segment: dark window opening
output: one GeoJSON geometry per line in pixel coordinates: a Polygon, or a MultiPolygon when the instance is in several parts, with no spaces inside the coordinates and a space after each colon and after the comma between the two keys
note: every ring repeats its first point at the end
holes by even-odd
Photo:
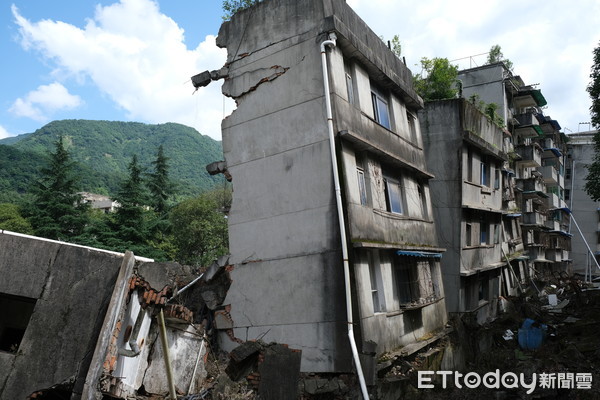
{"type": "Polygon", "coordinates": [[[18,296],[14,296],[5,294],[0,294],[0,321],[0,351],[4,351],[13,353],[17,352],[23,338],[36,303],[35,299],[18,296]]]}

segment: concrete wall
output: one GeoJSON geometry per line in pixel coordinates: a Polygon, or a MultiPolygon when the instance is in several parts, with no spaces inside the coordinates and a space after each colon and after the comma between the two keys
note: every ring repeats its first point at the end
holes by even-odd
{"type": "MultiPolygon", "coordinates": [[[[495,177],[507,156],[502,151],[503,133],[469,103],[462,99],[429,102],[419,116],[429,168],[435,177],[430,183],[435,219],[442,228],[438,229],[438,245],[449,249],[442,258],[442,270],[446,295],[446,301],[449,312],[462,312],[473,309],[472,297],[480,283],[466,277],[479,270],[489,270],[502,261],[501,247],[502,243],[500,214],[502,210],[502,180],[499,174],[499,187],[495,187],[495,177]],[[480,166],[482,161],[488,164],[488,185],[481,185],[480,166]],[[481,222],[487,226],[487,244],[480,243],[481,222]],[[470,244],[466,237],[468,223],[472,225],[471,235],[473,239],[470,244]],[[496,241],[496,228],[499,236],[496,241]]],[[[492,315],[489,306],[485,305],[485,310],[478,312],[479,318],[484,320],[492,315]]]]}
{"type": "MultiPolygon", "coordinates": [[[[571,169],[571,178],[565,182],[565,189],[570,189],[570,200],[565,202],[571,210],[589,246],[594,252],[598,250],[598,242],[599,210],[600,204],[592,200],[586,193],[584,189],[586,176],[588,172],[587,166],[593,162],[594,150],[592,139],[595,131],[569,135],[569,150],[570,158],[565,167],[571,169]]],[[[598,273],[596,266],[588,251],[584,241],[573,222],[571,228],[572,238],[570,255],[573,260],[573,271],[584,274],[587,266],[591,265],[593,270],[598,273]]]]}
{"type": "Polygon", "coordinates": [[[45,389],[62,382],[74,381],[76,389],[81,390],[104,316],[122,260],[122,255],[26,236],[1,232],[0,239],[0,293],[37,299],[34,310],[17,353],[12,354],[0,352],[0,399],[22,399],[37,390],[45,389]]]}

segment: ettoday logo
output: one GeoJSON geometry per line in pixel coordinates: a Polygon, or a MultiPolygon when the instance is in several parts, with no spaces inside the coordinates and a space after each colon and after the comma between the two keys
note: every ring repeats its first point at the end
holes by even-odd
{"type": "Polygon", "coordinates": [[[502,373],[497,368],[495,371],[486,373],[483,376],[475,372],[471,372],[464,374],[454,371],[418,371],[418,388],[423,389],[431,389],[435,388],[433,381],[435,375],[441,376],[441,385],[443,389],[447,388],[449,381],[454,383],[454,387],[459,389],[466,388],[473,389],[482,386],[491,389],[515,389],[522,388],[527,389],[527,394],[531,394],[536,388],[540,388],[591,389],[592,377],[591,373],[541,373],[539,374],[533,373],[529,379],[522,373],[518,374],[511,372],[502,373]]]}

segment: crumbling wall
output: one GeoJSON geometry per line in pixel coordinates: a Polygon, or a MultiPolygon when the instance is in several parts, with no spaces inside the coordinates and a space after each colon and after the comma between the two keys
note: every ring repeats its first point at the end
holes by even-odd
{"type": "Polygon", "coordinates": [[[15,296],[21,296],[37,300],[34,310],[18,350],[13,353],[0,353],[0,400],[24,399],[33,392],[66,382],[76,391],[81,390],[115,281],[119,271],[123,256],[115,253],[32,237],[1,232],[0,240],[0,293],[15,296]]]}

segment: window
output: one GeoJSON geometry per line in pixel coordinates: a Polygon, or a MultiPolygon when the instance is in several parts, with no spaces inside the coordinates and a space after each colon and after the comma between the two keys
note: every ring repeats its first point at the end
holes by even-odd
{"type": "Polygon", "coordinates": [[[26,329],[35,306],[36,300],[24,297],[0,294],[0,321],[0,351],[4,351],[13,353],[17,352],[25,333],[26,329]]]}
{"type": "Polygon", "coordinates": [[[439,261],[426,258],[410,256],[395,256],[393,266],[393,278],[396,285],[397,292],[395,294],[401,308],[420,306],[428,304],[440,298],[442,291],[439,270],[439,261]]]}
{"type": "Polygon", "coordinates": [[[383,291],[383,281],[381,271],[381,267],[378,256],[369,250],[368,254],[369,276],[370,276],[371,292],[373,304],[373,312],[385,312],[386,310],[385,299],[383,291]]]}
{"type": "Polygon", "coordinates": [[[499,188],[500,190],[500,170],[497,168],[495,168],[494,175],[494,189],[498,190],[499,188]]]}
{"type": "Polygon", "coordinates": [[[412,112],[407,111],[407,118],[410,136],[412,142],[415,143],[417,142],[416,118],[412,113],[410,113],[412,112]]]}
{"type": "Polygon", "coordinates": [[[564,194],[564,199],[565,201],[569,201],[570,199],[570,189],[565,189],[564,194]]]}
{"type": "Polygon", "coordinates": [[[360,200],[360,204],[363,205],[367,205],[367,196],[365,180],[364,171],[361,167],[357,167],[357,175],[359,192],[360,200]]]}
{"type": "Polygon", "coordinates": [[[486,161],[483,157],[482,160],[480,164],[480,184],[483,186],[489,186],[489,167],[486,162],[486,161]]]}
{"type": "Polygon", "coordinates": [[[472,246],[472,224],[470,223],[466,223],[466,246],[472,246]]]}
{"type": "Polygon", "coordinates": [[[480,244],[483,245],[488,245],[489,228],[488,224],[485,220],[481,220],[480,225],[480,244]]]}
{"type": "Polygon", "coordinates": [[[377,88],[371,87],[371,94],[373,106],[374,116],[375,120],[381,125],[388,129],[391,129],[391,122],[389,109],[388,102],[383,94],[377,88]]]}
{"type": "Polygon", "coordinates": [[[424,219],[428,219],[428,208],[427,201],[423,184],[419,182],[418,187],[418,192],[421,208],[421,217],[424,219]]]}
{"type": "Polygon", "coordinates": [[[488,300],[489,296],[489,283],[487,279],[483,278],[479,280],[478,285],[478,298],[479,302],[483,302],[488,300]]]}
{"type": "Polygon", "coordinates": [[[498,244],[500,243],[500,239],[501,225],[499,224],[494,224],[494,244],[498,244]]]}
{"type": "Polygon", "coordinates": [[[401,305],[407,305],[416,302],[421,297],[420,294],[419,288],[416,262],[413,257],[403,257],[397,256],[394,263],[394,279],[398,289],[399,303],[401,305]]]}
{"type": "Polygon", "coordinates": [[[572,169],[573,168],[566,168],[565,179],[571,179],[572,169]]]}
{"type": "Polygon", "coordinates": [[[387,211],[399,214],[403,214],[403,197],[402,188],[399,181],[393,178],[385,177],[384,180],[384,186],[387,211]]]}
{"type": "Polygon", "coordinates": [[[355,104],[354,95],[354,90],[351,69],[350,65],[346,62],[344,62],[345,75],[348,100],[349,104],[355,104]]]}

